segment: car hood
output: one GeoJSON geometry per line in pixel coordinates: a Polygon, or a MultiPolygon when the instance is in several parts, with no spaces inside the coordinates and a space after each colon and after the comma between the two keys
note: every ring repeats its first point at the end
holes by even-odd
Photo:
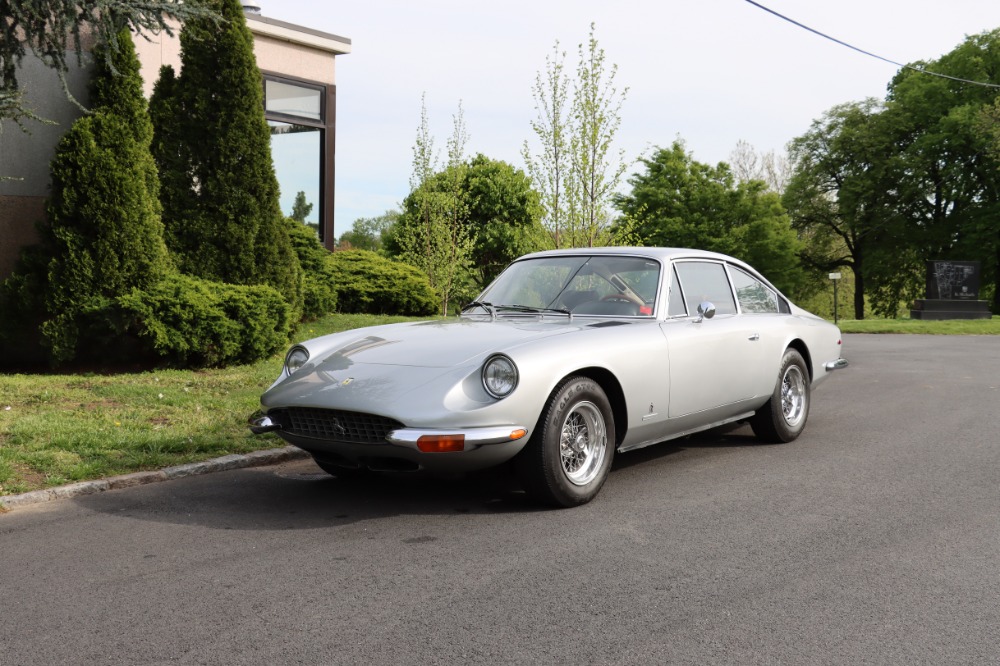
{"type": "Polygon", "coordinates": [[[529,341],[567,333],[582,328],[574,323],[534,320],[454,320],[391,325],[361,330],[354,335],[339,334],[306,342],[312,359],[296,373],[278,380],[262,397],[262,403],[267,409],[293,405],[371,411],[376,403],[381,414],[407,422],[417,413],[426,418],[445,401],[460,400],[461,391],[448,398],[444,395],[469,375],[471,366],[492,352],[507,350],[529,341]]]}
{"type": "Polygon", "coordinates": [[[320,352],[321,358],[317,359],[317,370],[343,369],[356,364],[366,364],[439,368],[462,365],[478,356],[516,346],[531,340],[567,333],[580,327],[566,322],[507,320],[481,321],[464,319],[392,325],[360,332],[366,333],[352,339],[338,339],[339,343],[329,350],[320,352]]]}

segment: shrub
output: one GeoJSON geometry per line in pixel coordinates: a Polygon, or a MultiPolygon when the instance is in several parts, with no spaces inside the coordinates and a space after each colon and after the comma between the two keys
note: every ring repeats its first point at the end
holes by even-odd
{"type": "Polygon", "coordinates": [[[337,294],[333,270],[327,260],[330,253],[322,246],[314,229],[292,218],[287,218],[289,235],[293,249],[298,257],[303,273],[304,298],[302,319],[307,321],[317,319],[334,311],[337,304],[337,294]]]}
{"type": "Polygon", "coordinates": [[[137,336],[148,355],[153,355],[169,364],[188,367],[225,365],[232,363],[249,363],[268,357],[287,344],[291,324],[291,308],[276,290],[267,286],[228,285],[174,274],[145,289],[137,289],[117,301],[119,326],[137,336]]]}
{"type": "Polygon", "coordinates": [[[334,271],[337,292],[338,310],[343,313],[388,314],[419,316],[435,314],[440,303],[440,298],[431,286],[428,277],[418,269],[407,264],[390,260],[366,250],[350,250],[330,254],[327,260],[334,271]]]}

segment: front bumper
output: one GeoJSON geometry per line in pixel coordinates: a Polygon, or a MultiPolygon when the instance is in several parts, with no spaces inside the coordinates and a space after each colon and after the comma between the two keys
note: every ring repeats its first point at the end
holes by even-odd
{"type": "Polygon", "coordinates": [[[495,466],[508,460],[518,453],[528,441],[528,429],[517,425],[444,429],[398,428],[389,432],[384,441],[363,443],[309,437],[290,431],[280,422],[259,411],[250,417],[248,425],[253,434],[262,434],[273,432],[289,443],[305,450],[315,457],[347,466],[397,470],[420,469],[443,471],[467,471],[495,466]],[[403,466],[386,463],[393,461],[407,464],[403,466]],[[442,441],[447,448],[440,448],[442,441]]]}
{"type": "Polygon", "coordinates": [[[421,450],[420,445],[421,440],[436,438],[461,437],[464,445],[461,451],[471,451],[485,445],[501,444],[522,439],[527,433],[527,429],[520,427],[504,426],[500,427],[485,427],[462,429],[440,429],[428,430],[412,428],[405,428],[392,431],[386,439],[391,444],[421,450]]]}

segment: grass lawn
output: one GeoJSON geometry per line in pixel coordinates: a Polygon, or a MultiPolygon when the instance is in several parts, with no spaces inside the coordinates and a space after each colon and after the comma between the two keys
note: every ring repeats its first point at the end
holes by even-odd
{"type": "MultiPolygon", "coordinates": [[[[0,496],[137,471],[157,469],[231,454],[285,446],[275,434],[255,438],[246,427],[246,418],[259,407],[259,396],[279,375],[285,351],[271,358],[251,365],[193,371],[167,370],[129,374],[34,374],[0,375],[0,496]]],[[[419,320],[413,318],[358,315],[334,315],[301,326],[296,338],[306,339],[333,332],[386,323],[419,320]]]]}
{"type": "Polygon", "coordinates": [[[839,320],[838,325],[844,333],[899,334],[967,335],[1000,335],[1000,316],[994,316],[990,319],[933,321],[910,319],[891,319],[839,320]]]}
{"type": "MultiPolygon", "coordinates": [[[[98,375],[62,375],[56,374],[0,375],[0,496],[142,470],[150,470],[232,454],[283,446],[283,442],[274,435],[254,438],[246,429],[246,417],[258,408],[260,395],[279,374],[284,353],[252,365],[196,371],[165,370],[132,374],[98,375]]],[[[840,320],[840,327],[846,333],[1000,334],[1000,316],[990,320],[937,322],[914,320],[840,320]]],[[[356,315],[333,315],[301,327],[296,337],[303,339],[364,326],[415,320],[411,318],[356,315]]]]}

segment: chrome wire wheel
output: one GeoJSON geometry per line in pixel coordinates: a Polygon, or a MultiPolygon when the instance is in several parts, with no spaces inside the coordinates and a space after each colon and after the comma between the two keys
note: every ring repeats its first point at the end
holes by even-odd
{"type": "Polygon", "coordinates": [[[585,401],[576,404],[568,414],[562,424],[560,438],[560,454],[563,472],[568,480],[574,485],[583,486],[594,480],[601,471],[607,448],[607,432],[604,418],[599,408],[593,402],[585,401]]]}
{"type": "Polygon", "coordinates": [[[783,419],[789,427],[796,428],[805,417],[808,396],[805,378],[801,369],[798,365],[793,364],[788,366],[782,378],[781,389],[781,406],[783,419]]]}

